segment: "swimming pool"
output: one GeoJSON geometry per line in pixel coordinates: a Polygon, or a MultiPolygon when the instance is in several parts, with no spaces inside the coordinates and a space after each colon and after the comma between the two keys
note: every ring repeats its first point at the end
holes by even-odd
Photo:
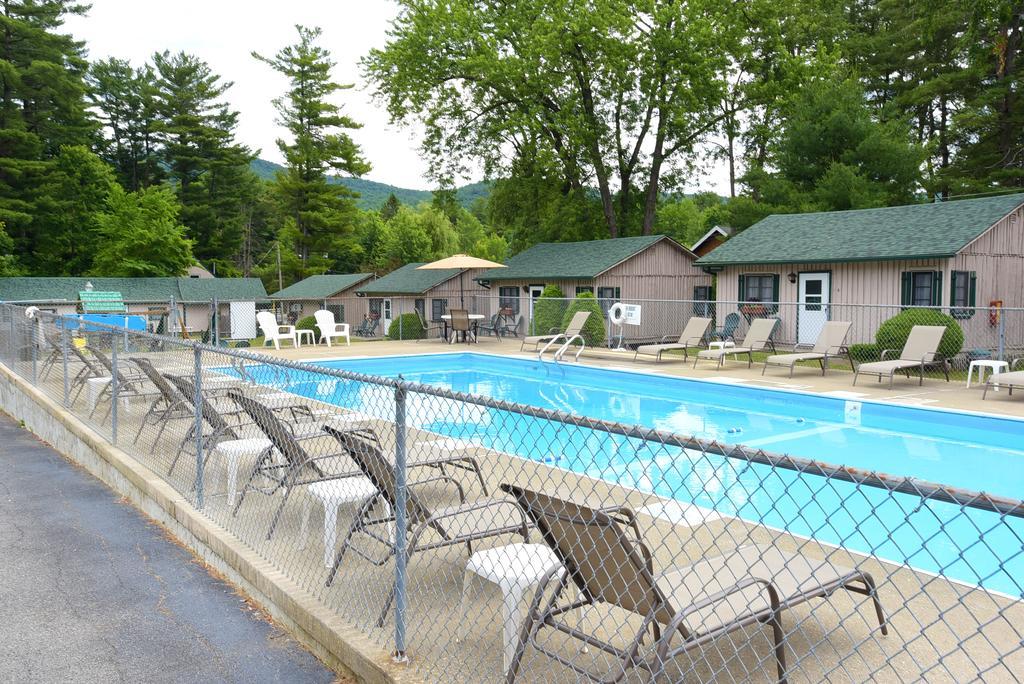
{"type": "MultiPolygon", "coordinates": [[[[836,398],[730,384],[470,353],[457,353],[328,361],[318,365],[377,376],[394,377],[461,392],[750,447],[1012,497],[1024,493],[1024,421],[836,398]]],[[[409,421],[418,428],[474,440],[482,445],[807,536],[1020,597],[1024,595],[1024,521],[939,502],[921,503],[921,499],[722,457],[649,445],[625,437],[557,424],[480,407],[439,410],[433,397],[410,397],[409,421]]],[[[362,411],[383,405],[379,388],[346,381],[324,383],[321,375],[292,371],[288,390],[362,411]]]]}

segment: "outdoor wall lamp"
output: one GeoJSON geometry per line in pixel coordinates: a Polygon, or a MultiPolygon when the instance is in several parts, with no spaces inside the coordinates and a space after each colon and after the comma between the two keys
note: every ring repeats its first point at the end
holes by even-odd
{"type": "Polygon", "coordinates": [[[797,274],[790,272],[788,275],[788,280],[791,284],[795,284],[797,281],[797,274]]]}

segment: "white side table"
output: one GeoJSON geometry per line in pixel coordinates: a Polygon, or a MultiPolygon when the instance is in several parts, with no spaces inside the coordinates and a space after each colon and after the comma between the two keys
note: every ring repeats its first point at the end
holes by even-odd
{"type": "Polygon", "coordinates": [[[734,341],[726,341],[721,340],[709,342],[708,349],[722,349],[733,348],[736,346],[734,341]]]}
{"type": "MultiPolygon", "coordinates": [[[[1009,367],[1008,362],[996,360],[985,359],[971,361],[969,367],[966,386],[967,388],[971,387],[972,374],[977,370],[977,384],[984,384],[984,369],[990,369],[992,375],[1007,371],[1009,367]]],[[[999,391],[998,386],[995,386],[993,391],[999,391]]]]}
{"type": "Polygon", "coordinates": [[[86,380],[88,402],[90,410],[95,410],[99,396],[112,381],[112,377],[108,376],[90,378],[86,380]]]}
{"type": "Polygon", "coordinates": [[[272,446],[271,440],[264,438],[246,438],[248,439],[229,440],[218,443],[214,449],[214,453],[225,459],[228,478],[228,494],[227,503],[230,508],[234,503],[237,486],[237,472],[239,463],[242,457],[257,457],[272,446]]]}
{"type": "Polygon", "coordinates": [[[549,571],[561,565],[554,552],[547,545],[539,544],[516,543],[475,552],[468,561],[464,577],[461,607],[460,638],[466,622],[466,608],[471,573],[497,585],[503,592],[503,603],[504,670],[507,671],[515,652],[523,619],[523,600],[549,571]]]}
{"type": "Polygon", "coordinates": [[[324,510],[323,551],[323,559],[324,567],[330,569],[332,565],[335,546],[337,542],[337,516],[339,507],[345,504],[360,503],[377,493],[377,489],[367,477],[359,476],[318,482],[309,485],[305,488],[309,496],[306,499],[299,538],[300,548],[304,548],[312,504],[314,499],[322,505],[324,510]]]}
{"type": "Polygon", "coordinates": [[[301,329],[297,329],[296,332],[298,343],[302,344],[305,339],[308,344],[315,346],[315,333],[313,330],[301,329]]]}

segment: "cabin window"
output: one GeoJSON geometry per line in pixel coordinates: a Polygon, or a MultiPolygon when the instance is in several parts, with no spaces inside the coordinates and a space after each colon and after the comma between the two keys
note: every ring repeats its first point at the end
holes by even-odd
{"type": "Polygon", "coordinates": [[[712,302],[712,287],[709,285],[700,285],[694,287],[693,294],[694,305],[693,312],[695,316],[714,318],[714,306],[712,302]]]}
{"type": "Polygon", "coordinates": [[[431,321],[441,321],[443,315],[445,315],[447,311],[447,299],[431,299],[431,321]]]}
{"type": "Polygon", "coordinates": [[[575,289],[575,295],[578,296],[583,293],[588,293],[593,294],[594,291],[592,286],[577,286],[575,289]]]}
{"type": "Polygon", "coordinates": [[[379,318],[381,314],[383,300],[379,298],[370,298],[368,301],[368,308],[369,314],[373,317],[379,318]]]}
{"type": "Polygon", "coordinates": [[[763,303],[778,303],[779,276],[771,274],[748,274],[740,276],[739,294],[742,302],[763,303]]]}
{"type": "Polygon", "coordinates": [[[418,314],[420,318],[424,319],[426,318],[425,309],[425,299],[414,299],[414,309],[418,314]]]}
{"type": "Polygon", "coordinates": [[[332,313],[336,322],[345,323],[345,308],[343,304],[329,304],[326,305],[326,310],[332,313]]]}
{"type": "Polygon", "coordinates": [[[606,318],[612,305],[621,299],[621,287],[599,287],[597,291],[598,300],[603,313],[606,318]]]}
{"type": "Polygon", "coordinates": [[[519,289],[517,286],[504,286],[499,288],[499,309],[511,311],[513,315],[518,315],[520,310],[519,289]]]}
{"type": "Polygon", "coordinates": [[[901,305],[907,307],[925,307],[941,305],[941,291],[942,273],[938,271],[911,271],[902,273],[901,280],[901,305]]]}
{"type": "Polygon", "coordinates": [[[976,273],[972,271],[951,271],[950,298],[950,316],[961,320],[971,318],[974,314],[974,308],[976,304],[976,273]]]}

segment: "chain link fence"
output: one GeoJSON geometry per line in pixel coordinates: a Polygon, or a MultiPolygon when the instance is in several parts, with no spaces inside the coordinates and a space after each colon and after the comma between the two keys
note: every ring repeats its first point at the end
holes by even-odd
{"type": "MultiPolygon", "coordinates": [[[[824,681],[1015,681],[1024,670],[1024,501],[1004,496],[828,464],[828,440],[821,440],[821,460],[809,460],[387,378],[275,359],[255,353],[118,328],[0,305],[2,363],[161,477],[211,519],[428,681],[824,681]]],[[[1020,463],[1002,463],[1011,486],[1020,463]]],[[[554,390],[564,391],[558,374],[544,377],[554,390]]],[[[951,470],[973,467],[967,456],[951,470]]]]}

